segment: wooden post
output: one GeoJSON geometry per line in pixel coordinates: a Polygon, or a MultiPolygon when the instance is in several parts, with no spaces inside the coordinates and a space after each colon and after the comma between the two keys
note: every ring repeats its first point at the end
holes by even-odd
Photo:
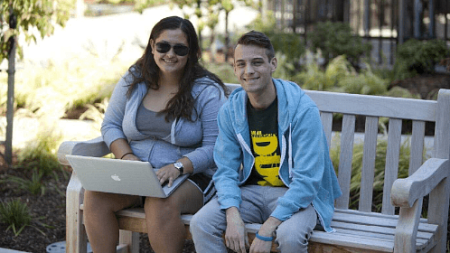
{"type": "MultiPolygon", "coordinates": [[[[17,44],[16,41],[16,35],[9,38],[8,65],[8,80],[7,103],[7,113],[6,117],[7,121],[6,133],[5,150],[5,159],[6,163],[10,166],[12,165],[12,148],[13,126],[14,102],[14,88],[15,66],[15,57],[17,44]]],[[[10,12],[9,23],[10,29],[16,29],[17,20],[13,12],[12,6],[10,4],[10,12]]]]}

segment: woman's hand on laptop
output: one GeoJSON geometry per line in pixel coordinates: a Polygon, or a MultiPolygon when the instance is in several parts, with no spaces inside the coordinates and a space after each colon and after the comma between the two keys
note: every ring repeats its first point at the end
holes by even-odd
{"type": "Polygon", "coordinates": [[[122,157],[122,160],[129,160],[140,161],[140,159],[132,153],[129,153],[122,157]]]}
{"type": "Polygon", "coordinates": [[[161,185],[163,185],[168,179],[168,187],[171,187],[173,183],[174,180],[180,176],[180,171],[173,166],[173,164],[169,164],[159,169],[156,173],[161,185]]]}

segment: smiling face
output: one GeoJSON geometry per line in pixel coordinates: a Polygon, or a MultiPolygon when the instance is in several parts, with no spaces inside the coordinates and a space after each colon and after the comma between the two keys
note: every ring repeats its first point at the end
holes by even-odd
{"type": "Polygon", "coordinates": [[[234,72],[240,83],[246,92],[262,95],[273,87],[272,80],[272,73],[276,70],[277,64],[276,58],[268,59],[265,48],[252,45],[246,45],[238,44],[235,49],[234,68],[234,72]]]}
{"type": "Polygon", "coordinates": [[[155,61],[159,68],[161,73],[164,74],[179,75],[181,76],[188,59],[188,55],[180,56],[176,54],[174,50],[174,46],[184,46],[189,47],[186,36],[181,29],[176,29],[174,30],[164,30],[156,40],[151,40],[152,53],[155,61]],[[157,43],[167,43],[171,46],[170,50],[164,53],[158,52],[157,47],[157,43]]]}

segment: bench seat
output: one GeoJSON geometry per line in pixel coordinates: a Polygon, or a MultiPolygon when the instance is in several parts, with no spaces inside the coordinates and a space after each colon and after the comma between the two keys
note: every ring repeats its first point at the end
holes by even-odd
{"type": "MultiPolygon", "coordinates": [[[[386,215],[376,213],[337,209],[333,217],[332,226],[337,232],[329,233],[319,230],[315,230],[310,240],[310,252],[314,252],[314,249],[320,247],[315,243],[337,246],[349,247],[357,249],[361,252],[393,252],[395,229],[398,220],[398,216],[386,215]]],[[[144,212],[143,208],[130,208],[118,212],[119,224],[120,228],[126,230],[143,233],[147,231],[144,212]]],[[[428,224],[426,219],[421,219],[419,224],[416,242],[416,248],[417,252],[426,252],[435,244],[434,237],[437,231],[438,225],[428,224]]],[[[259,229],[262,224],[246,224],[246,231],[250,233],[250,240],[254,239],[254,235],[259,229]]],[[[189,233],[189,225],[192,215],[182,215],[182,219],[189,233]]],[[[276,245],[273,245],[273,251],[276,251],[276,245]]],[[[190,232],[187,239],[191,239],[190,232]]]]}

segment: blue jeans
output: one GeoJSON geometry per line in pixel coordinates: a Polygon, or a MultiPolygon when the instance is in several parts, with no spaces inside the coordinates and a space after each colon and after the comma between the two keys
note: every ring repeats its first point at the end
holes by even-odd
{"type": "MultiPolygon", "coordinates": [[[[227,251],[222,235],[226,228],[226,211],[221,209],[216,196],[199,211],[195,214],[190,223],[190,229],[197,253],[226,253],[227,251]]],[[[276,235],[275,239],[279,250],[283,253],[298,252],[307,252],[308,241],[317,223],[317,215],[313,207],[310,204],[307,208],[302,209],[280,224],[276,230],[276,235]]],[[[278,198],[284,195],[288,188],[282,187],[275,187],[252,185],[241,187],[241,192],[242,202],[239,211],[244,223],[264,223],[276,207],[278,198]]]]}

